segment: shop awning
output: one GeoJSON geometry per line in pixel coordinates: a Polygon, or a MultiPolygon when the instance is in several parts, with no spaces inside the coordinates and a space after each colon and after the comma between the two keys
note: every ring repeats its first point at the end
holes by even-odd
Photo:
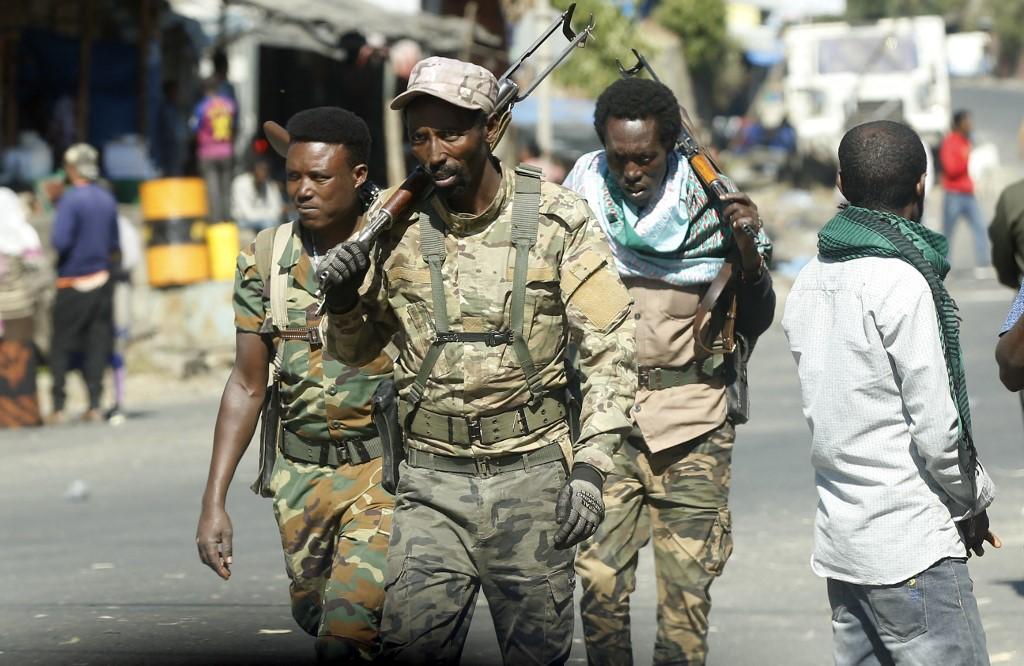
{"type": "MultiPolygon", "coordinates": [[[[380,35],[389,43],[404,39],[414,40],[434,52],[456,53],[472,42],[500,47],[500,38],[458,16],[443,16],[422,12],[413,14],[392,11],[361,0],[287,0],[228,0],[226,22],[228,36],[258,33],[263,43],[276,46],[314,50],[330,57],[341,57],[338,37],[353,30],[365,35],[380,35]]],[[[220,3],[203,0],[168,0],[175,12],[195,18],[208,26],[219,15],[212,9],[220,3]]]]}

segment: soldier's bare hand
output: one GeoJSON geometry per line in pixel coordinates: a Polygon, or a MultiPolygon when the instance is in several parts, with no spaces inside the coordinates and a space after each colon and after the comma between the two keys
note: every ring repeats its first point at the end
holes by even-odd
{"type": "Polygon", "coordinates": [[[231,576],[230,567],[233,561],[233,550],[232,545],[233,533],[231,521],[226,511],[222,508],[204,508],[199,519],[196,536],[196,543],[201,561],[208,566],[219,576],[226,581],[231,576]]]}
{"type": "Polygon", "coordinates": [[[732,226],[734,240],[740,252],[742,265],[744,272],[753,273],[759,269],[761,261],[758,251],[756,239],[762,227],[762,222],[756,205],[744,192],[732,192],[724,194],[721,198],[723,204],[722,217],[732,226]]]}

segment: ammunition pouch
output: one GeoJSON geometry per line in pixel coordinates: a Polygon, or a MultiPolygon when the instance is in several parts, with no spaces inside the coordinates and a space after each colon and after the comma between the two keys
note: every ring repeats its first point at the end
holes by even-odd
{"type": "Polygon", "coordinates": [[[279,385],[275,375],[275,380],[267,387],[260,415],[260,428],[259,469],[256,480],[251,484],[250,489],[256,494],[262,497],[272,497],[273,493],[270,488],[270,482],[275,464],[278,446],[282,433],[279,385]]]}
{"type": "Polygon", "coordinates": [[[749,420],[750,408],[747,366],[754,344],[740,333],[735,332],[735,348],[733,352],[725,357],[725,372],[727,407],[727,418],[734,426],[744,424],[749,420]]]}
{"type": "Polygon", "coordinates": [[[567,383],[565,395],[566,399],[566,417],[569,427],[571,440],[574,444],[578,440],[581,430],[582,392],[582,380],[578,367],[578,355],[576,347],[570,344],[567,350],[564,363],[567,383]]]}
{"type": "Polygon", "coordinates": [[[405,457],[404,440],[399,414],[397,389],[393,379],[389,378],[380,382],[372,397],[372,421],[377,429],[382,447],[382,486],[387,492],[395,494],[399,479],[399,465],[405,457]]]}

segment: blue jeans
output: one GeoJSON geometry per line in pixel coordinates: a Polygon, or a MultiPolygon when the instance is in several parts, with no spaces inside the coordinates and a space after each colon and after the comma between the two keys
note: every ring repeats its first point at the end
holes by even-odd
{"type": "Polygon", "coordinates": [[[977,200],[974,194],[968,194],[945,191],[943,203],[943,232],[950,244],[950,250],[952,250],[953,233],[960,217],[966,217],[973,231],[976,257],[976,266],[986,266],[990,265],[987,232],[977,200]]]}
{"type": "Polygon", "coordinates": [[[209,223],[217,223],[231,220],[230,209],[231,183],[233,173],[233,158],[219,159],[203,159],[199,158],[198,163],[200,174],[204,181],[207,192],[209,223]]]}
{"type": "Polygon", "coordinates": [[[923,572],[899,584],[883,586],[860,585],[829,579],[827,583],[832,615],[834,642],[834,658],[836,666],[989,666],[985,636],[965,558],[945,558],[923,572]]]}

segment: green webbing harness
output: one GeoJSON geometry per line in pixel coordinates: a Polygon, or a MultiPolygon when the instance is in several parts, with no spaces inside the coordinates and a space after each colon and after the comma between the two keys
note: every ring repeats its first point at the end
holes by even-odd
{"type": "Polygon", "coordinates": [[[507,330],[484,332],[454,332],[450,331],[442,269],[446,257],[444,224],[435,216],[421,212],[419,220],[421,254],[430,271],[433,312],[436,334],[409,392],[413,408],[422,400],[428,379],[445,346],[451,343],[482,342],[488,346],[511,345],[523,371],[533,404],[539,403],[543,396],[543,388],[524,335],[524,317],[529,251],[537,241],[541,182],[541,169],[527,165],[521,165],[515,169],[515,191],[512,210],[511,240],[515,251],[515,261],[510,308],[511,327],[507,330]]]}

